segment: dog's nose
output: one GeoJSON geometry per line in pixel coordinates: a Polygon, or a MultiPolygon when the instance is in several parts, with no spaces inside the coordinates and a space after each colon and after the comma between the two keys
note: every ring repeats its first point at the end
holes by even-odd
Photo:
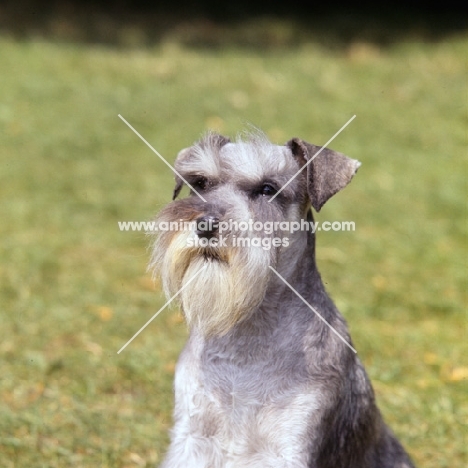
{"type": "Polygon", "coordinates": [[[200,217],[196,221],[196,229],[195,231],[199,238],[205,238],[210,239],[215,235],[218,230],[219,224],[219,218],[212,216],[209,215],[200,217]]]}

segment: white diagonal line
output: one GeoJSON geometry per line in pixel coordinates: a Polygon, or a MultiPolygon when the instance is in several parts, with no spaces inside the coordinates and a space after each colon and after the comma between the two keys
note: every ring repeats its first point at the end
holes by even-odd
{"type": "Polygon", "coordinates": [[[166,160],[133,126],[127,122],[128,121],[119,114],[118,113],[118,117],[138,136],[157,156],[182,180],[186,185],[190,187],[193,192],[199,196],[199,198],[206,202],[205,198],[193,188],[193,186],[188,183],[170,163],[166,161],[166,160]]]}
{"type": "Polygon", "coordinates": [[[357,352],[339,333],[320,315],[315,308],[310,305],[288,282],[276,271],[273,267],[269,266],[270,269],[289,287],[302,301],[305,304],[328,326],[353,352],[357,354],[357,352]]]}
{"type": "Polygon", "coordinates": [[[158,310],[140,329],[131,339],[127,341],[127,342],[123,347],[122,345],[121,349],[116,353],[119,354],[150,324],[172,301],[175,298],[194,280],[196,276],[202,272],[202,271],[208,267],[205,265],[192,276],[183,287],[166,302],[163,307],[158,310]]]}
{"type": "Polygon", "coordinates": [[[337,136],[355,119],[356,115],[352,115],[354,116],[338,130],[321,148],[321,149],[317,151],[311,159],[294,174],[279,190],[275,195],[268,200],[269,203],[275,199],[284,189],[287,186],[301,173],[303,169],[307,167],[313,160],[316,157],[334,140],[336,136],[337,136]]]}

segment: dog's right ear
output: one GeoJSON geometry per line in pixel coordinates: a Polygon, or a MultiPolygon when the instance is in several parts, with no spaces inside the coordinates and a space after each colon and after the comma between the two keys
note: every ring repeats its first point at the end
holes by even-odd
{"type": "MultiPolygon", "coordinates": [[[[184,149],[179,152],[175,162],[176,171],[191,159],[196,157],[197,152],[213,149],[217,151],[226,144],[230,142],[230,139],[214,132],[208,132],[200,141],[193,146],[184,149]]],[[[175,200],[183,188],[184,182],[177,173],[175,177],[176,184],[173,193],[173,200],[175,200]]]]}

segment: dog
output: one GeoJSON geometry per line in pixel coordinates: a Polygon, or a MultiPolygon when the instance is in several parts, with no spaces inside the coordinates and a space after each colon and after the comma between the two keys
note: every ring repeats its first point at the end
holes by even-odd
{"type": "Polygon", "coordinates": [[[168,451],[162,468],[414,468],[412,461],[381,417],[370,381],[353,347],[345,321],[326,292],[315,262],[315,232],[311,229],[283,229],[283,223],[313,225],[312,207],[317,213],[328,199],[346,186],[356,173],[360,163],[340,153],[293,138],[283,146],[271,144],[262,133],[250,133],[233,141],[215,133],[208,133],[198,142],[180,152],[175,163],[176,183],[172,200],[155,219],[158,229],[153,242],[149,268],[160,277],[167,297],[177,296],[191,334],[176,366],[174,426],[168,451]],[[189,197],[176,200],[185,184],[191,188],[189,197]]]}

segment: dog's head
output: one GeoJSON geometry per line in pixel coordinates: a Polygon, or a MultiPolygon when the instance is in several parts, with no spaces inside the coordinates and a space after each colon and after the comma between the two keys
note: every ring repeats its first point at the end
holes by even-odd
{"type": "Polygon", "coordinates": [[[344,187],[351,179],[359,166],[358,162],[336,152],[318,147],[296,138],[281,146],[271,144],[263,135],[254,135],[243,141],[232,142],[226,137],[211,133],[195,145],[180,152],[175,162],[176,180],[172,203],[162,210],[156,221],[161,228],[156,234],[150,268],[161,274],[166,294],[171,297],[179,291],[184,314],[190,327],[195,327],[206,335],[222,335],[253,312],[263,301],[271,273],[269,266],[275,267],[282,256],[292,266],[305,247],[306,233],[285,231],[283,223],[297,222],[304,218],[311,205],[318,211],[329,198],[344,187]],[[176,200],[185,184],[190,188],[190,197],[176,200]]]}

